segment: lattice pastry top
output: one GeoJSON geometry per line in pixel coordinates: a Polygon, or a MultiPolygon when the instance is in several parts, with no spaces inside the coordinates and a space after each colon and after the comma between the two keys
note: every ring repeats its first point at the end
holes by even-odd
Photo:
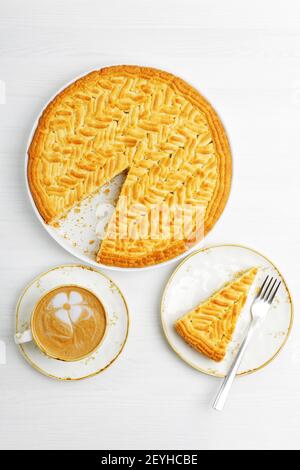
{"type": "Polygon", "coordinates": [[[239,315],[246,301],[249,290],[253,282],[257,272],[257,268],[251,268],[235,279],[227,284],[220,290],[176,322],[175,327],[177,331],[189,345],[210,358],[216,361],[220,361],[225,357],[227,348],[232,338],[239,315]]]}
{"type": "Polygon", "coordinates": [[[97,192],[100,187],[124,170],[129,170],[115,211],[97,256],[99,262],[112,265],[141,267],[164,261],[185,251],[189,243],[193,243],[210,230],[222,212],[228,196],[231,178],[231,160],[229,146],[222,124],[213,109],[197,91],[180,79],[168,73],[156,69],[133,66],[113,66],[93,72],[76,81],[56,96],[42,114],[29,149],[28,178],[35,204],[46,223],[52,224],[56,222],[84,198],[97,192]],[[166,222],[159,216],[153,233],[153,208],[163,207],[171,209],[167,216],[169,229],[166,236],[166,222]],[[182,231],[183,222],[173,215],[183,206],[190,218],[182,231]],[[202,212],[202,224],[199,223],[199,207],[202,212]]]}

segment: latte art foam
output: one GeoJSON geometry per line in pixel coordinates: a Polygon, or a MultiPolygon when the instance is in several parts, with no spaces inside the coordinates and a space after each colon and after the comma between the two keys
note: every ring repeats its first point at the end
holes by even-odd
{"type": "Polygon", "coordinates": [[[98,298],[91,292],[83,288],[75,286],[62,286],[48,293],[41,299],[36,308],[33,316],[32,329],[34,337],[38,345],[49,355],[56,358],[67,361],[78,360],[92,352],[100,342],[104,335],[106,327],[106,317],[104,307],[98,298]]]}

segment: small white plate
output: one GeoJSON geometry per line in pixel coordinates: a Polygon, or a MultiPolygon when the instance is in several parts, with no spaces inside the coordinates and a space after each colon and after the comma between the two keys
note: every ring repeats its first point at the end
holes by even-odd
{"type": "Polygon", "coordinates": [[[108,325],[105,337],[97,351],[87,358],[74,362],[65,362],[50,358],[43,353],[33,342],[19,345],[21,351],[28,362],[40,372],[50,377],[62,380],[78,380],[96,375],[110,366],[122,351],[127,340],[129,325],[129,314],[126,302],[119,288],[107,276],[93,268],[79,265],[64,265],[53,268],[34,279],[24,290],[18,302],[16,310],[16,333],[22,332],[29,327],[31,313],[34,306],[43,293],[61,285],[75,284],[89,289],[99,297],[105,307],[108,317],[108,325]]]}
{"type": "Polygon", "coordinates": [[[250,319],[250,307],[258,288],[267,274],[275,275],[281,279],[282,283],[274,302],[267,316],[255,334],[246,352],[240,367],[238,375],[242,375],[254,372],[265,366],[274,359],[286,342],[292,326],[293,318],[293,311],[292,300],[286,283],[282,275],[271,261],[254,250],[246,247],[234,245],[221,245],[207,248],[193,253],[182,262],[174,272],[168,282],[163,295],[161,307],[161,314],[163,329],[168,342],[177,354],[187,363],[201,372],[218,377],[224,377],[227,373],[238,350],[250,319]],[[187,345],[174,329],[174,322],[183,315],[209,296],[232,278],[235,273],[255,266],[260,268],[238,321],[236,329],[226,357],[219,363],[207,358],[187,345]]]}
{"type": "MultiPolygon", "coordinates": [[[[53,99],[64,89],[75,81],[81,78],[91,72],[90,69],[67,83],[54,93],[42,109],[40,114],[34,122],[28,139],[25,158],[25,179],[27,192],[34,211],[38,219],[46,230],[57,243],[70,253],[82,261],[97,267],[120,271],[135,271],[148,270],[157,267],[170,264],[183,258],[193,250],[196,246],[186,250],[187,251],[174,258],[151,266],[131,268],[106,265],[96,262],[96,255],[101,241],[97,234],[97,229],[99,222],[101,230],[108,222],[112,214],[109,210],[99,217],[97,217],[97,209],[107,205],[112,207],[115,206],[122,186],[125,179],[125,172],[115,177],[112,181],[101,188],[98,193],[87,198],[70,211],[59,222],[55,227],[45,223],[36,206],[30,190],[27,176],[28,156],[28,151],[41,115],[44,110],[53,99]]],[[[202,246],[203,240],[197,245],[198,249],[202,246]]],[[[213,228],[219,222],[217,220],[213,228]]],[[[225,207],[222,213],[227,209],[225,207]]]]}

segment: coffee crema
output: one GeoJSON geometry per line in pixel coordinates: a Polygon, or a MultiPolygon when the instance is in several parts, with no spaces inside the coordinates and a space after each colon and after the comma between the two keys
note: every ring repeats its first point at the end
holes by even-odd
{"type": "Polygon", "coordinates": [[[105,333],[107,323],[105,310],[101,302],[93,293],[86,289],[78,286],[61,286],[44,295],[37,304],[33,313],[31,324],[32,332],[34,338],[38,346],[48,355],[55,358],[66,361],[74,361],[82,359],[93,352],[100,343],[105,333]]]}

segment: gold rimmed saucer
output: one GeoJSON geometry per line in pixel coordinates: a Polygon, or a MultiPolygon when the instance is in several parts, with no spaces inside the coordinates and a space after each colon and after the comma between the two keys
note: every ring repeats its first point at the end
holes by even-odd
{"type": "Polygon", "coordinates": [[[110,278],[95,268],[82,265],[73,264],[57,266],[41,274],[28,284],[21,295],[16,308],[16,334],[28,328],[32,310],[38,299],[46,292],[61,285],[79,285],[94,292],[102,301],[107,314],[108,324],[105,338],[98,349],[90,357],[74,362],[64,362],[48,357],[32,342],[19,345],[21,352],[30,365],[40,372],[49,377],[61,380],[79,380],[96,375],[109,367],[121,353],[127,340],[129,327],[129,310],[125,299],[120,289],[110,278]]]}

